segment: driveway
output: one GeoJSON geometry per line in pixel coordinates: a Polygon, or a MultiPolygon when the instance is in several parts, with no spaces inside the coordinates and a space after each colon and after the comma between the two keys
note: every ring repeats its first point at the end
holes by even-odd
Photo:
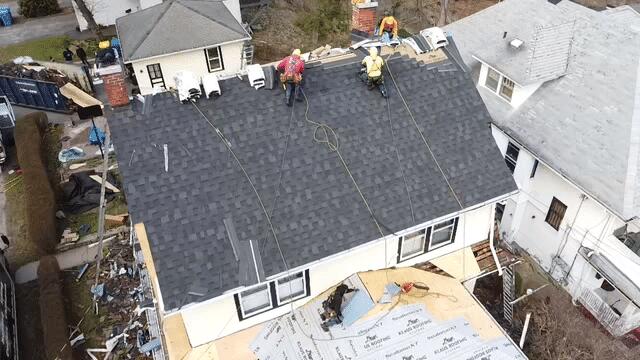
{"type": "MultiPolygon", "coordinates": [[[[74,38],[80,37],[84,34],[76,31],[77,21],[73,10],[71,7],[71,0],[59,0],[62,9],[62,13],[45,17],[29,19],[21,17],[16,18],[17,23],[9,27],[0,27],[0,47],[31,40],[58,35],[68,35],[74,38]]],[[[11,1],[6,3],[0,3],[0,5],[10,7],[14,18],[19,15],[17,1],[11,1]]]]}

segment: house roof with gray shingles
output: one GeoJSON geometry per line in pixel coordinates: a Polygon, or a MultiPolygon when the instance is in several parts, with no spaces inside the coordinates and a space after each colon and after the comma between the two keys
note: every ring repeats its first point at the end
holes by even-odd
{"type": "MultiPolygon", "coordinates": [[[[184,105],[169,93],[154,95],[148,114],[144,116],[134,109],[116,109],[109,121],[133,221],[145,224],[165,306],[174,309],[187,303],[203,301],[240,286],[239,269],[224,221],[231,218],[239,241],[258,240],[265,276],[272,276],[286,270],[258,199],[242,171],[215,131],[192,105],[184,105]],[[163,144],[168,144],[168,169],[165,173],[163,144]],[[205,294],[201,297],[187,295],[190,291],[205,294]]],[[[222,95],[214,100],[201,99],[197,105],[224,135],[246,170],[272,219],[280,246],[290,269],[297,267],[381,238],[380,233],[336,153],[314,141],[314,126],[305,121],[305,102],[297,102],[292,109],[284,105],[282,90],[254,90],[245,78],[221,81],[222,95]]],[[[461,209],[415,127],[396,89],[387,79],[391,116],[390,122],[386,103],[377,91],[368,91],[356,76],[361,64],[357,58],[344,63],[309,64],[305,73],[310,119],[328,124],[337,131],[341,153],[386,235],[456,212],[461,209]]],[[[469,75],[449,62],[421,67],[415,60],[401,58],[388,61],[410,109],[431,145],[434,155],[465,208],[511,193],[517,189],[493,140],[489,126],[490,118],[469,75]]]]}
{"type": "MultiPolygon", "coordinates": [[[[453,34],[460,48],[463,59],[470,68],[477,69],[480,64],[472,56],[477,52],[503,54],[506,42],[500,38],[504,31],[510,34],[522,32],[533,33],[533,29],[572,20],[575,24],[566,75],[543,83],[519,108],[515,108],[481,85],[478,89],[496,125],[557,171],[561,173],[624,219],[640,214],[640,33],[636,30],[640,22],[637,18],[634,22],[635,26],[630,26],[631,16],[618,17],[606,12],[597,12],[566,0],[554,5],[545,0],[507,0],[447,26],[446,30],[453,34]]],[[[526,58],[518,58],[522,66],[526,66],[526,58]]]]}
{"type": "Polygon", "coordinates": [[[166,55],[187,50],[196,49],[249,38],[250,36],[221,0],[169,0],[157,5],[117,19],[116,25],[122,48],[124,60],[128,62],[162,55],[166,55]]]}

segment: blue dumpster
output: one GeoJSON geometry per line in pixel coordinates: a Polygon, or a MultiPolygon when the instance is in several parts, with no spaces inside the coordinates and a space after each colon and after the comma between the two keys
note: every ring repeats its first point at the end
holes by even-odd
{"type": "Polygon", "coordinates": [[[0,8],[0,24],[3,26],[9,26],[13,25],[13,20],[10,7],[3,6],[1,7],[0,8]]]}
{"type": "Polygon", "coordinates": [[[70,113],[67,100],[61,95],[58,85],[51,82],[0,75],[0,96],[6,96],[11,104],[44,110],[57,112],[70,113]]]}

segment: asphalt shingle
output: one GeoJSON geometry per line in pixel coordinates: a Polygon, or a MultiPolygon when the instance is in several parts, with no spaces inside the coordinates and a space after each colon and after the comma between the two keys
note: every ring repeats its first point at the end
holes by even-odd
{"type": "MultiPolygon", "coordinates": [[[[253,239],[259,242],[265,275],[269,276],[286,270],[257,197],[234,159],[213,130],[191,105],[182,105],[170,93],[155,95],[150,113],[142,116],[136,109],[117,109],[109,120],[133,222],[145,222],[166,310],[194,301],[202,301],[239,286],[238,269],[223,221],[232,217],[239,241],[253,239]],[[164,171],[163,143],[169,145],[169,172],[164,171]],[[186,294],[203,290],[206,296],[196,299],[186,294]]],[[[245,168],[272,219],[281,249],[289,267],[296,267],[377,239],[380,235],[374,222],[335,152],[314,141],[314,127],[305,121],[305,103],[296,103],[293,110],[284,105],[281,91],[255,90],[245,80],[234,78],[221,82],[223,95],[213,100],[200,99],[198,106],[226,137],[245,168]]],[[[309,102],[309,118],[332,126],[338,134],[341,154],[386,233],[397,231],[460,210],[433,158],[428,152],[392,82],[387,78],[391,116],[389,121],[387,104],[377,91],[369,92],[355,76],[360,65],[355,61],[340,66],[310,67],[306,73],[306,92],[309,102]]],[[[431,145],[436,158],[465,208],[513,191],[516,187],[492,138],[489,126],[490,119],[468,73],[457,70],[449,62],[427,67],[407,59],[395,59],[389,64],[415,118],[431,145]]]]}

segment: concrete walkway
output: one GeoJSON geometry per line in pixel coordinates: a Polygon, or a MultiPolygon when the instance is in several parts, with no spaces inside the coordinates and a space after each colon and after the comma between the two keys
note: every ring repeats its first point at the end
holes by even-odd
{"type": "Polygon", "coordinates": [[[26,41],[59,35],[68,35],[73,38],[83,38],[83,33],[76,31],[77,21],[73,10],[71,7],[71,0],[59,0],[62,9],[62,13],[45,17],[29,19],[19,16],[17,1],[13,1],[5,3],[0,3],[3,6],[9,6],[17,23],[9,27],[0,27],[0,47],[2,47],[26,41]]]}
{"type": "MultiPolygon", "coordinates": [[[[85,246],[70,250],[62,253],[56,254],[57,259],[61,270],[68,269],[86,264],[94,261],[98,253],[99,243],[95,243],[85,246]]],[[[39,265],[39,261],[36,261],[23,266],[16,271],[15,276],[15,280],[16,284],[23,284],[37,279],[37,269],[39,265]]],[[[103,245],[106,245],[110,242],[105,240],[103,245]]]]}

